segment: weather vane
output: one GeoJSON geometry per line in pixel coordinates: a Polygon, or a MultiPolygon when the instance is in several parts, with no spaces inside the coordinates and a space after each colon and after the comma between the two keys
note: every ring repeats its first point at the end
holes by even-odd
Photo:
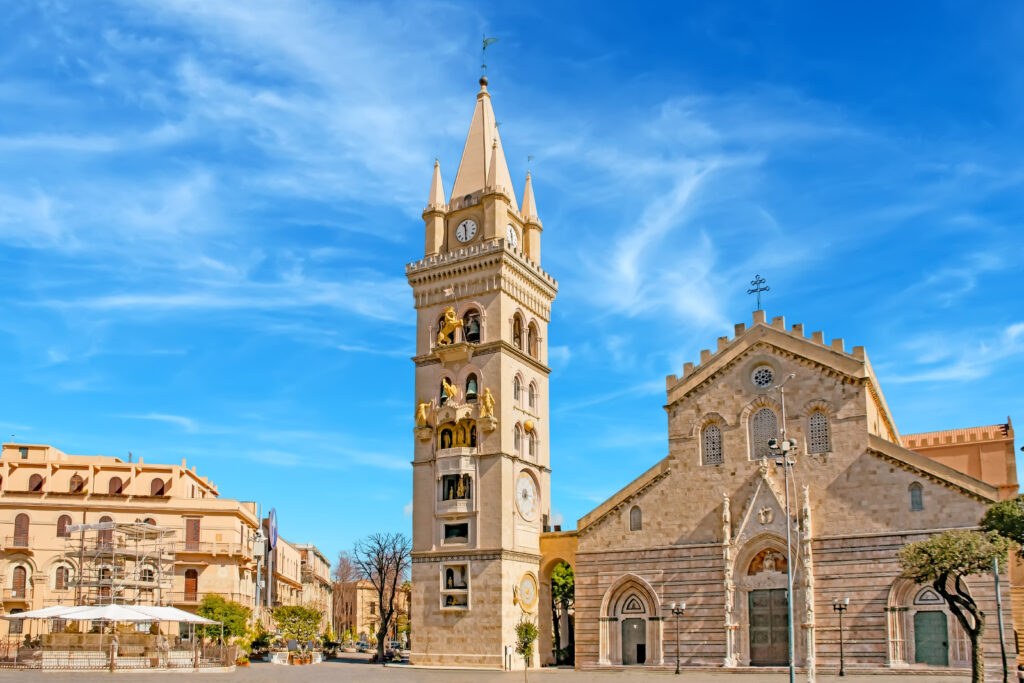
{"type": "Polygon", "coordinates": [[[757,310],[762,310],[761,301],[761,293],[771,290],[769,286],[764,286],[767,281],[758,274],[755,274],[755,278],[749,283],[754,286],[746,291],[749,294],[756,294],[757,298],[757,310]]]}
{"type": "Polygon", "coordinates": [[[482,41],[482,62],[481,67],[485,76],[486,74],[486,51],[487,47],[494,43],[498,42],[498,38],[489,38],[484,35],[482,41]]]}

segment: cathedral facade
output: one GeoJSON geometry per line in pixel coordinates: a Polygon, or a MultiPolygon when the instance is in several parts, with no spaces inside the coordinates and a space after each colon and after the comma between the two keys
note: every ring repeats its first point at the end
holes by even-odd
{"type": "MultiPolygon", "coordinates": [[[[511,653],[517,622],[535,620],[542,632],[533,666],[553,662],[550,573],[562,561],[572,566],[576,579],[572,634],[559,634],[572,647],[577,668],[696,666],[703,667],[785,666],[792,646],[797,665],[811,672],[839,667],[839,604],[845,608],[846,665],[853,669],[967,668],[969,641],[934,590],[901,578],[896,552],[906,544],[950,528],[975,528],[988,505],[1018,492],[1010,424],[975,429],[976,437],[902,438],[864,350],[759,312],[666,381],[667,455],[565,532],[550,529],[547,328],[558,285],[540,266],[541,225],[527,174],[520,209],[510,179],[487,88],[483,78],[453,190],[446,198],[437,162],[425,211],[425,257],[405,267],[417,313],[412,579],[413,664],[497,667],[522,666],[511,653]]],[[[992,577],[974,577],[969,590],[989,617],[985,644],[988,669],[995,672],[1000,651],[992,577]]],[[[1014,648],[1008,576],[1001,583],[1008,643],[1014,648]]]]}

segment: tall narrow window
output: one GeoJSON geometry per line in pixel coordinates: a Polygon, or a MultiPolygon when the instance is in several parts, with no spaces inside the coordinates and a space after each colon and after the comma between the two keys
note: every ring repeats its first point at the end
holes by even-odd
{"type": "Polygon", "coordinates": [[[476,343],[480,342],[481,335],[480,316],[476,310],[471,310],[465,314],[463,322],[463,328],[465,340],[471,343],[476,343]]]}
{"type": "Polygon", "coordinates": [[[778,421],[775,411],[768,407],[762,407],[755,412],[750,420],[750,446],[753,458],[758,459],[769,457],[771,453],[768,444],[769,440],[778,438],[778,421]]]}
{"type": "Polygon", "coordinates": [[[528,330],[528,351],[531,356],[535,358],[539,358],[539,333],[536,324],[530,323],[528,330]]]}
{"type": "Polygon", "coordinates": [[[57,536],[61,538],[66,538],[70,536],[67,527],[71,524],[72,520],[70,516],[65,514],[60,516],[58,519],[56,527],[57,531],[57,536]]]}
{"type": "Polygon", "coordinates": [[[536,400],[536,384],[530,383],[528,390],[528,404],[531,409],[535,408],[536,400]]]}
{"type": "Polygon", "coordinates": [[[475,374],[471,374],[466,378],[465,396],[467,401],[477,401],[478,385],[477,377],[475,374]]]}
{"type": "Polygon", "coordinates": [[[629,519],[630,531],[638,531],[642,529],[642,512],[640,506],[635,506],[631,508],[629,515],[629,519]]]}
{"type": "Polygon", "coordinates": [[[808,437],[808,453],[815,454],[831,452],[831,450],[828,416],[823,410],[816,410],[810,414],[808,421],[809,432],[808,437]]]}
{"type": "Polygon", "coordinates": [[[79,474],[74,474],[71,478],[69,484],[69,491],[72,493],[79,493],[83,492],[84,488],[84,480],[79,474]]]}
{"type": "Polygon", "coordinates": [[[520,400],[521,386],[521,382],[520,378],[516,375],[513,382],[513,400],[517,402],[520,400]]]}
{"type": "Polygon", "coordinates": [[[914,482],[909,486],[910,506],[911,511],[921,511],[924,509],[923,502],[923,488],[920,483],[914,482]]]}
{"type": "Polygon", "coordinates": [[[186,518],[185,541],[187,550],[198,550],[200,546],[200,518],[186,518]]]}
{"type": "Polygon", "coordinates": [[[19,565],[14,568],[12,578],[12,597],[17,598],[26,598],[27,580],[27,571],[25,567],[19,565]]]}
{"type": "Polygon", "coordinates": [[[522,318],[517,314],[513,317],[512,334],[512,339],[513,343],[517,348],[522,349],[523,347],[523,327],[522,318]]]}
{"type": "Polygon", "coordinates": [[[111,478],[108,487],[108,493],[112,495],[118,495],[122,494],[123,490],[123,483],[121,478],[115,476],[111,478]]]}
{"type": "Polygon", "coordinates": [[[519,454],[521,450],[522,431],[520,426],[517,424],[514,428],[514,440],[513,444],[515,453],[519,454]]]}
{"type": "Polygon", "coordinates": [[[37,492],[42,491],[43,483],[43,479],[42,475],[38,474],[31,474],[29,481],[29,491],[33,492],[37,492]]]}
{"type": "Polygon", "coordinates": [[[703,465],[718,465],[723,464],[724,460],[723,454],[721,430],[719,426],[715,424],[707,424],[703,430],[702,443],[703,452],[702,453],[703,465]]]}
{"type": "MultiPolygon", "coordinates": [[[[99,543],[102,545],[108,546],[112,545],[113,539],[113,528],[108,529],[104,529],[99,532],[99,543]]],[[[101,523],[110,523],[113,521],[111,517],[107,516],[102,516],[99,521],[101,523]]]]}
{"type": "Polygon", "coordinates": [[[166,494],[166,488],[165,483],[161,478],[157,478],[152,481],[151,488],[151,495],[156,496],[162,496],[166,494]]]}
{"type": "Polygon", "coordinates": [[[29,516],[24,513],[19,513],[15,518],[13,543],[14,547],[28,547],[29,529],[29,516]]]}
{"type": "Polygon", "coordinates": [[[530,432],[528,439],[528,453],[530,458],[534,458],[536,454],[536,436],[534,432],[530,432]]]}
{"type": "Polygon", "coordinates": [[[69,569],[65,566],[58,566],[56,570],[54,586],[56,590],[65,590],[68,588],[69,578],[69,569]]]}

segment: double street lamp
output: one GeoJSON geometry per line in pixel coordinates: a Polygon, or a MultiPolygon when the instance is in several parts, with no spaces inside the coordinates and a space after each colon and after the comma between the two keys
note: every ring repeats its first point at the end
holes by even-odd
{"type": "Polygon", "coordinates": [[[842,599],[836,598],[833,599],[833,610],[839,614],[839,633],[840,655],[840,661],[839,676],[845,676],[844,661],[843,619],[843,613],[848,609],[849,603],[849,598],[847,597],[842,599]]]}
{"type": "Polygon", "coordinates": [[[790,514],[789,479],[789,471],[797,462],[791,457],[796,454],[797,443],[795,439],[787,439],[786,430],[785,384],[796,376],[791,373],[774,389],[779,390],[782,413],[781,439],[769,439],[768,446],[772,455],[778,458],[775,462],[777,467],[782,467],[784,472],[785,504],[787,579],[788,643],[789,683],[795,683],[795,643],[793,607],[793,573],[792,550],[792,520],[790,514]]]}
{"type": "Polygon", "coordinates": [[[679,625],[679,618],[685,611],[686,607],[686,603],[684,602],[678,604],[673,602],[670,607],[671,613],[676,617],[676,663],[675,674],[680,674],[680,658],[679,625]]]}

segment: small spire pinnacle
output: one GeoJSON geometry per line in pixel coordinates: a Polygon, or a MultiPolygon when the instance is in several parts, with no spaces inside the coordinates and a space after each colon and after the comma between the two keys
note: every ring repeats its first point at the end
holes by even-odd
{"type": "Polygon", "coordinates": [[[492,188],[496,187],[497,183],[497,160],[498,158],[497,141],[496,137],[492,142],[492,146],[490,158],[490,164],[486,180],[486,186],[492,188]]]}
{"type": "Polygon", "coordinates": [[[434,166],[433,175],[428,203],[428,207],[445,206],[443,183],[440,168],[439,160],[436,157],[434,166]]]}
{"type": "Polygon", "coordinates": [[[523,201],[522,216],[528,220],[532,218],[538,218],[533,189],[532,186],[532,180],[530,172],[528,171],[526,178],[523,196],[523,201]]]}

